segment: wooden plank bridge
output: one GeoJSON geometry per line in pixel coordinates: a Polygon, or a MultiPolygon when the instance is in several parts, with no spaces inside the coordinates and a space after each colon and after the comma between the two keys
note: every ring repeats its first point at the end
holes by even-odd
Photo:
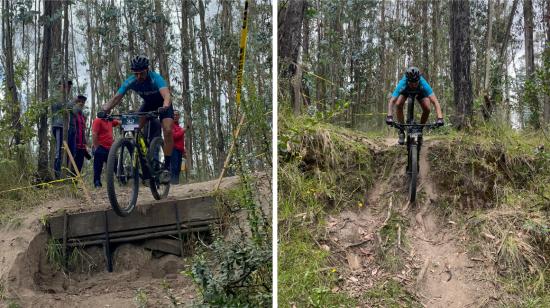
{"type": "MultiPolygon", "coordinates": [[[[68,247],[82,247],[92,245],[103,245],[107,262],[107,271],[112,272],[111,244],[159,238],[171,235],[177,235],[179,242],[179,254],[183,256],[183,234],[210,230],[211,225],[219,220],[219,214],[216,208],[216,200],[212,197],[206,196],[179,200],[158,201],[147,204],[138,204],[136,209],[128,217],[120,217],[112,209],[71,214],[65,213],[59,216],[51,217],[48,221],[48,230],[51,237],[63,243],[63,253],[66,259],[68,247]],[[145,206],[148,210],[143,213],[138,209],[145,206]]],[[[159,241],[160,246],[166,242],[159,241]]]]}

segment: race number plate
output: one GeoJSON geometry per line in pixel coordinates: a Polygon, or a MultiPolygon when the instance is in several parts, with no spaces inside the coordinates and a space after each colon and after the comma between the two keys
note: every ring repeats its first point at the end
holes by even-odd
{"type": "Polygon", "coordinates": [[[139,117],[134,115],[123,115],[122,118],[122,127],[124,131],[133,131],[139,127],[139,117]]]}

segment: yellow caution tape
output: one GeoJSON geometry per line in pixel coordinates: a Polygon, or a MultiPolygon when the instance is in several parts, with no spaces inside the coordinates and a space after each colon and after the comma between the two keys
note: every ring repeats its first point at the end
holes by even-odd
{"type": "Polygon", "coordinates": [[[76,177],[72,177],[68,178],[60,179],[48,182],[27,186],[15,188],[3,191],[0,191],[0,194],[8,192],[16,191],[30,188],[42,186],[47,186],[51,184],[56,183],[62,182],[70,180],[72,181],[76,180],[76,177]]]}
{"type": "Polygon", "coordinates": [[[248,5],[248,1],[245,1],[245,5],[243,17],[243,23],[241,33],[240,44],[239,59],[239,63],[237,79],[237,86],[236,99],[237,111],[241,101],[242,79],[244,68],[246,50],[247,34],[248,30],[247,23],[248,5]]]}

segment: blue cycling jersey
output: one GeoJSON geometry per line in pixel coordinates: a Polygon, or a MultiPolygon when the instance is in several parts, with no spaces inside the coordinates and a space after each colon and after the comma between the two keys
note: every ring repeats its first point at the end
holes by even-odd
{"type": "Polygon", "coordinates": [[[117,94],[123,95],[130,89],[134,90],[140,97],[144,99],[146,105],[151,105],[149,104],[155,105],[162,106],[164,100],[159,90],[163,88],[167,87],[166,83],[162,76],[158,73],[149,70],[147,79],[142,82],[138,82],[138,81],[134,74],[124,81],[117,92],[117,94]]]}
{"type": "Polygon", "coordinates": [[[392,97],[397,97],[400,95],[407,95],[410,93],[418,93],[423,97],[427,97],[433,94],[433,90],[432,89],[426,80],[421,76],[420,81],[418,88],[412,90],[409,86],[408,88],[407,79],[405,75],[402,78],[399,82],[392,95],[392,97]]]}

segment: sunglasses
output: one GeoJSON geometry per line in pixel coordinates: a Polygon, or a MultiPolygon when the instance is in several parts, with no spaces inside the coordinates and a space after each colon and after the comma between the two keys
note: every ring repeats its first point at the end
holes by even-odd
{"type": "Polygon", "coordinates": [[[137,76],[145,74],[147,71],[147,69],[140,71],[132,71],[133,74],[137,76]]]}

